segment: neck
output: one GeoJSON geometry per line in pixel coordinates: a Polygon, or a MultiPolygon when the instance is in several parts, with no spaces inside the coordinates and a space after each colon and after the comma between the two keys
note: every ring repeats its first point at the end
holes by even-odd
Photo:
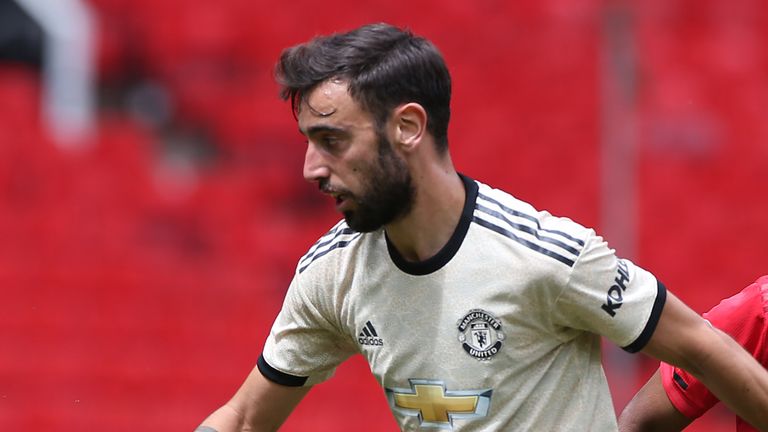
{"type": "Polygon", "coordinates": [[[434,166],[427,170],[413,172],[414,183],[416,188],[415,201],[412,209],[407,215],[386,226],[386,232],[390,241],[404,259],[414,262],[424,261],[438,253],[447,243],[458,225],[463,209],[465,201],[465,191],[463,183],[451,164],[434,166]]]}

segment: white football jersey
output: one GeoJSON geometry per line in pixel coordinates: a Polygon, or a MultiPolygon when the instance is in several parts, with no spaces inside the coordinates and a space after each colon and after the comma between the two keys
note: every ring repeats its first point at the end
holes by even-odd
{"type": "Polygon", "coordinates": [[[608,431],[617,429],[613,406],[601,363],[600,334],[632,353],[642,348],[653,333],[665,301],[666,291],[653,275],[628,260],[618,258],[601,237],[573,221],[542,212],[504,192],[462,176],[467,194],[461,221],[447,245],[435,256],[419,264],[405,261],[388,241],[384,230],[363,234],[352,231],[342,220],[303,256],[257,365],[264,376],[284,385],[312,385],[328,379],[342,360],[361,352],[384,391],[401,430],[522,431],[608,431]]]}

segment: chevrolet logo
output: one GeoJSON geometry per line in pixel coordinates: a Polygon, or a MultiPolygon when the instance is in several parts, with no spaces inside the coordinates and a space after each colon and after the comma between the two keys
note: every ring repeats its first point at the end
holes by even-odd
{"type": "Polygon", "coordinates": [[[487,414],[490,404],[492,390],[447,391],[443,381],[411,379],[409,381],[411,388],[407,389],[397,388],[385,388],[389,404],[395,412],[409,416],[418,417],[421,426],[448,429],[452,429],[454,419],[469,419],[483,417],[487,414]]]}

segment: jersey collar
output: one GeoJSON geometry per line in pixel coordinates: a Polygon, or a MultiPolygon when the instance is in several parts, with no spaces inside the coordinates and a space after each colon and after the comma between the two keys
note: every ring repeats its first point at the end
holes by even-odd
{"type": "Polygon", "coordinates": [[[465,202],[459,222],[453,234],[444,247],[433,256],[425,260],[417,262],[406,261],[397,250],[386,235],[385,236],[388,252],[394,264],[403,272],[414,275],[426,275],[435,272],[444,266],[454,257],[461,245],[472,221],[476,200],[478,193],[478,186],[476,182],[470,178],[463,175],[459,174],[465,189],[465,202]]]}

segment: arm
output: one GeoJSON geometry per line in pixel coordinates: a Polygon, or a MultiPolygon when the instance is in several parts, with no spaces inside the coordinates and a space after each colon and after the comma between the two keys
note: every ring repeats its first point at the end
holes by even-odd
{"type": "Polygon", "coordinates": [[[759,429],[768,431],[768,419],[765,415],[768,410],[768,372],[747,352],[727,335],[711,326],[707,322],[669,292],[668,298],[655,331],[643,352],[653,357],[686,370],[699,380],[736,414],[759,429]]]}
{"type": "Polygon", "coordinates": [[[214,412],[197,428],[195,432],[231,432],[247,430],[257,432],[276,431],[300,401],[312,387],[293,387],[277,384],[264,377],[258,369],[254,368],[233,398],[223,406],[214,412]]]}
{"type": "Polygon", "coordinates": [[[660,371],[658,369],[645,385],[639,391],[624,409],[619,418],[619,432],[679,432],[692,422],[674,407],[667,396],[662,384],[660,371]]]}

